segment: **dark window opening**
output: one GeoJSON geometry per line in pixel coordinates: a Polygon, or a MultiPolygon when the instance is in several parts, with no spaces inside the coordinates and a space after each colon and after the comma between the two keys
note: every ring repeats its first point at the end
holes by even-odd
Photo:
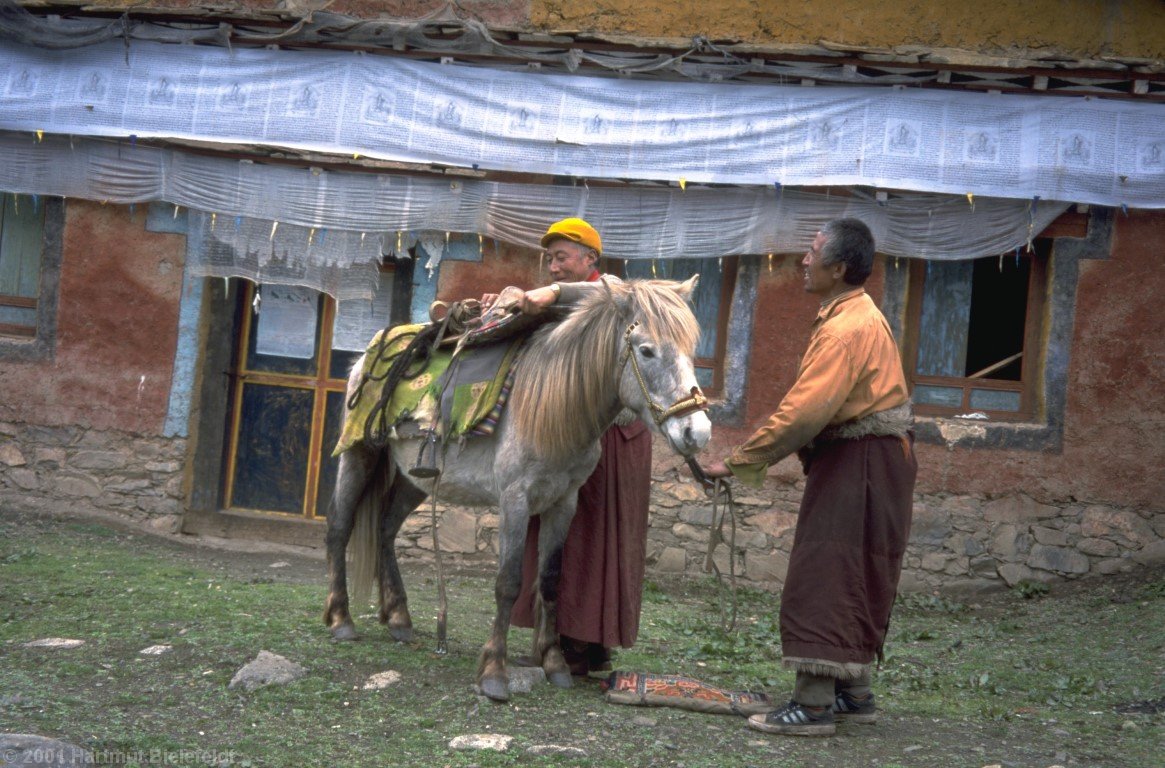
{"type": "Polygon", "coordinates": [[[1006,421],[1032,418],[1038,410],[1037,386],[1043,357],[1040,345],[1043,301],[1046,290],[1045,266],[1050,253],[1050,240],[1037,240],[1031,253],[1012,253],[997,257],[955,262],[928,261],[912,264],[909,310],[912,332],[907,339],[906,352],[916,410],[922,415],[973,415],[1006,421]]]}

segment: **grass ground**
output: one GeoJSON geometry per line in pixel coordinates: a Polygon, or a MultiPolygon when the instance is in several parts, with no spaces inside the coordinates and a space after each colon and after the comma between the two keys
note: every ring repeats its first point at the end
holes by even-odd
{"type": "MultiPolygon", "coordinates": [[[[431,571],[405,572],[418,639],[410,645],[394,644],[367,610],[357,623],[365,638],[357,643],[332,643],[321,620],[324,588],[323,562],[286,555],[212,550],[90,522],[19,515],[0,506],[0,733],[36,733],[95,750],[100,762],[128,765],[227,763],[246,766],[641,766],[878,766],[882,768],[1015,766],[1020,767],[1159,768],[1165,761],[1165,574],[1160,571],[1081,581],[1046,590],[1038,586],[964,600],[910,595],[897,604],[883,667],[874,681],[884,717],[876,726],[842,725],[833,739],[802,739],[756,734],[737,717],[606,704],[596,680],[584,680],[566,692],[543,684],[501,706],[475,696],[471,688],[478,650],[492,619],[492,580],[488,574],[456,573],[449,578],[450,653],[435,655],[436,588],[431,571]],[[234,673],[264,649],[306,666],[309,674],[294,684],[245,692],[227,687],[234,673]],[[507,734],[514,740],[506,753],[451,750],[453,737],[477,733],[507,734]],[[385,690],[363,691],[364,680],[389,668],[403,674],[402,682],[385,690]],[[50,636],[85,640],[73,650],[26,647],[25,643],[50,636]],[[173,646],[168,654],[145,657],[140,650],[158,644],[173,646]],[[545,745],[572,748],[565,753],[536,754],[545,745]]],[[[724,631],[717,583],[702,579],[648,583],[638,644],[617,656],[618,669],[688,675],[719,686],[768,692],[781,702],[791,689],[792,675],[780,669],[776,595],[741,590],[735,631],[724,631]]],[[[511,656],[528,650],[529,632],[511,632],[511,656]]]]}

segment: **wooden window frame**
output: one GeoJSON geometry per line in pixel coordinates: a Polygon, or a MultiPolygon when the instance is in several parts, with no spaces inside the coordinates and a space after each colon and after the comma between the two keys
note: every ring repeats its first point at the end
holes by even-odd
{"type": "MultiPolygon", "coordinates": [[[[28,361],[51,360],[55,354],[62,242],[65,217],[65,204],[62,198],[42,197],[39,204],[44,207],[41,227],[41,244],[37,298],[6,295],[0,296],[0,305],[21,307],[36,310],[36,327],[22,325],[0,324],[0,360],[24,362],[28,361]]],[[[4,196],[14,193],[0,192],[4,196]]],[[[29,194],[20,198],[32,198],[29,194]]]]}
{"type": "Polygon", "coordinates": [[[1045,357],[1043,342],[1044,308],[1050,292],[1048,266],[1051,250],[1051,241],[1041,241],[1031,254],[1020,254],[1030,262],[1025,319],[1021,381],[985,378],[925,376],[916,373],[922,320],[922,289],[925,283],[926,265],[925,260],[912,260],[910,265],[909,286],[906,310],[907,326],[904,342],[904,364],[912,392],[917,385],[930,385],[962,389],[962,400],[958,407],[914,403],[915,413],[921,416],[949,417],[974,411],[983,413],[992,421],[1029,422],[1041,419],[1043,407],[1040,396],[1040,386],[1043,380],[1045,357]],[[1020,394],[1020,405],[1017,411],[988,410],[972,407],[970,401],[972,390],[991,390],[1013,392],[1020,394]]]}
{"type": "MultiPolygon", "coordinates": [[[[236,357],[232,370],[232,385],[228,403],[229,417],[222,501],[224,509],[287,517],[302,517],[310,520],[321,518],[316,514],[322,466],[323,445],[328,394],[347,392],[347,378],[329,376],[334,350],[332,346],[337,306],[337,300],[320,291],[320,307],[316,342],[318,346],[317,367],[314,375],[289,374],[248,368],[248,352],[254,328],[252,303],[257,285],[246,280],[239,300],[238,335],[236,339],[236,357]],[[285,387],[313,391],[313,401],[303,502],[300,513],[235,506],[233,500],[239,445],[239,426],[242,418],[243,388],[249,384],[285,387]]],[[[394,280],[405,277],[389,262],[380,264],[380,272],[395,272],[394,280]]]]}

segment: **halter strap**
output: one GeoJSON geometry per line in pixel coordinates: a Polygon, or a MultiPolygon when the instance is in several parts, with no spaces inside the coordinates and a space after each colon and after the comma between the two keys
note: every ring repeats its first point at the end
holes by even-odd
{"type": "Polygon", "coordinates": [[[707,399],[698,386],[692,386],[688,397],[678,400],[666,409],[656,403],[652,397],[648,389],[632,347],[631,335],[639,323],[635,321],[629,325],[624,334],[625,347],[620,364],[620,372],[625,367],[626,363],[630,360],[634,374],[654,420],[658,427],[662,428],[663,424],[670,418],[683,416],[696,411],[707,410],[709,404],[707,399]]]}

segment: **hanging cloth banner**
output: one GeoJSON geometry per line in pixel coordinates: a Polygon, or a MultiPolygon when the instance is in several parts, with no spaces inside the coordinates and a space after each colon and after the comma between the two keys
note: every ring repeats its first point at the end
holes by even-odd
{"type": "MultiPolygon", "coordinates": [[[[25,134],[0,134],[0,191],[125,203],[162,201],[205,213],[206,262],[227,271],[236,260],[227,250],[246,255],[256,274],[269,274],[277,264],[295,265],[289,274],[299,278],[305,269],[343,275],[355,261],[374,263],[382,253],[411,248],[426,231],[430,247],[421,256],[425,265],[444,244],[440,257],[459,258],[456,239],[446,239],[447,233],[468,233],[470,246],[483,247],[478,236],[536,249],[548,223],[569,216],[583,216],[603,233],[604,255],[619,259],[711,258],[734,255],[804,252],[821,226],[833,217],[856,216],[868,223],[885,255],[946,260],[994,256],[1023,247],[1069,206],[1065,202],[975,198],[973,207],[964,196],[908,193],[878,199],[769,188],[577,187],[462,180],[452,189],[448,178],[331,171],[255,163],[106,140],[46,136],[41,142],[25,134]]],[[[328,293],[345,293],[328,278],[328,293]]],[[[360,280],[375,286],[375,272],[360,280]]]]}
{"type": "Polygon", "coordinates": [[[759,185],[808,186],[841,185],[1148,208],[1165,208],[1165,105],[1132,101],[885,87],[813,87],[604,78],[431,63],[348,52],[250,49],[117,41],[64,51],[38,49],[0,40],[0,129],[89,136],[170,138],[277,146],[398,161],[587,177],[759,185]]]}

